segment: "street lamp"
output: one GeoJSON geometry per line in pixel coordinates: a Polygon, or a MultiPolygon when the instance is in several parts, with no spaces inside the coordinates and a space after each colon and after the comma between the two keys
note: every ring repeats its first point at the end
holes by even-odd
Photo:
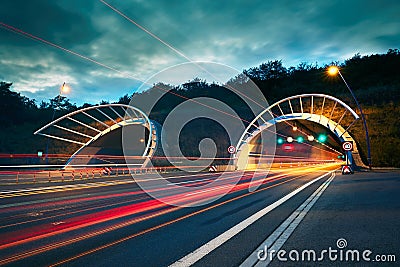
{"type": "MultiPolygon", "coordinates": [[[[55,116],[56,110],[61,100],[61,97],[63,93],[66,94],[70,92],[70,87],[64,82],[61,87],[60,87],[56,105],[53,109],[52,121],[53,121],[55,116]]],[[[46,145],[46,149],[45,158],[46,164],[48,164],[48,153],[49,139],[47,139],[46,145]]]]}
{"type": "Polygon", "coordinates": [[[70,87],[64,82],[60,89],[60,95],[59,93],[60,97],[62,93],[66,94],[70,92],[70,87]]]}
{"type": "Polygon", "coordinates": [[[52,115],[52,120],[54,120],[55,112],[55,111],[61,100],[62,94],[68,94],[70,92],[70,88],[66,83],[65,81],[61,87],[60,87],[57,101],[56,106],[54,109],[53,116],[52,115]]]}
{"type": "Polygon", "coordinates": [[[367,124],[366,121],[364,114],[360,105],[352,90],[346,81],[341,73],[339,68],[337,66],[333,65],[328,68],[328,74],[332,76],[339,74],[339,75],[343,81],[350,92],[360,112],[361,117],[365,131],[366,139],[367,149],[368,157],[367,155],[368,166],[371,170],[371,157],[370,142],[367,124]]]}

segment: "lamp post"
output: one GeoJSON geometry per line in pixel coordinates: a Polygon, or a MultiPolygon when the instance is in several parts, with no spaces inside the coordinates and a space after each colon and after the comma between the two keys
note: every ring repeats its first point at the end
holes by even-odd
{"type": "Polygon", "coordinates": [[[368,157],[367,155],[368,166],[370,170],[371,168],[371,156],[370,141],[369,136],[368,129],[365,117],[361,107],[354,93],[344,78],[339,69],[337,66],[330,66],[328,69],[328,74],[332,76],[339,74],[339,75],[343,81],[350,92],[358,108],[359,109],[365,132],[367,148],[368,157]]]}
{"type": "Polygon", "coordinates": [[[56,110],[61,100],[62,95],[63,93],[65,94],[69,92],[69,88],[66,84],[66,82],[64,82],[62,86],[60,88],[59,93],[57,97],[57,100],[56,105],[53,110],[52,120],[54,120],[56,110]]]}
{"type": "MultiPolygon", "coordinates": [[[[53,113],[51,121],[53,121],[55,116],[56,110],[61,100],[61,97],[63,93],[65,94],[69,92],[70,90],[70,89],[66,84],[66,82],[64,82],[60,88],[59,93],[57,97],[57,100],[56,105],[53,109],[53,113]]],[[[46,166],[48,163],[48,153],[49,143],[49,139],[47,139],[46,146],[45,158],[46,166]]]]}

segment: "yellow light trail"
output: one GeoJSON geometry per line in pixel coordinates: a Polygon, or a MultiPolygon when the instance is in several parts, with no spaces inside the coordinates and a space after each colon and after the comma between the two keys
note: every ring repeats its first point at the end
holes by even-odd
{"type": "MultiPolygon", "coordinates": [[[[87,251],[68,259],[55,263],[58,265],[92,253],[114,245],[155,230],[185,219],[212,209],[242,198],[286,183],[303,177],[308,175],[311,170],[314,172],[318,171],[322,171],[325,169],[332,169],[337,167],[335,165],[325,166],[319,166],[304,168],[301,170],[293,170],[292,173],[303,173],[294,177],[266,187],[253,192],[250,192],[213,205],[190,214],[185,215],[151,228],[142,231],[94,249],[87,251]]],[[[80,241],[102,234],[128,226],[138,222],[177,210],[182,209],[182,207],[172,207],[165,210],[123,222],[107,228],[89,233],[78,237],[53,244],[19,254],[11,256],[0,261],[0,264],[5,264],[28,257],[32,256],[54,249],[80,241]]],[[[63,232],[69,229],[64,229],[59,233],[63,232]]],[[[287,176],[285,173],[280,176],[287,176]]],[[[25,243],[28,240],[24,240],[25,243]]]]}

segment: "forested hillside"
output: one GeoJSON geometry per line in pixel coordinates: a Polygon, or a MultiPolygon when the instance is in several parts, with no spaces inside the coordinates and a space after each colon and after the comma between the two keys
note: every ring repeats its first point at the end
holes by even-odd
{"type": "MultiPolygon", "coordinates": [[[[354,91],[365,112],[369,128],[372,148],[372,160],[374,166],[393,166],[400,167],[400,74],[400,53],[398,49],[390,50],[385,54],[363,56],[357,55],[341,63],[335,62],[341,67],[341,72],[354,91]]],[[[17,88],[13,88],[12,83],[0,82],[0,119],[2,127],[0,134],[0,153],[34,153],[45,146],[45,138],[34,136],[33,132],[52,119],[54,111],[56,118],[79,108],[64,97],[51,99],[47,102],[38,103],[15,92],[17,88]]],[[[326,66],[303,63],[295,67],[286,68],[280,60],[265,62],[259,66],[242,71],[257,84],[270,104],[278,100],[295,94],[314,93],[323,93],[335,96],[354,106],[354,101],[340,77],[331,77],[326,74],[326,66]]],[[[236,103],[237,110],[241,117],[248,119],[250,113],[241,108],[241,100],[219,85],[199,80],[195,80],[179,86],[161,85],[168,88],[172,93],[162,99],[153,111],[151,117],[161,123],[169,111],[185,99],[176,96],[176,94],[189,98],[207,96],[222,100],[229,99],[236,103]]],[[[357,139],[365,158],[365,140],[364,133],[361,123],[351,128],[351,133],[357,139]]],[[[63,143],[51,141],[51,153],[73,153],[72,149],[63,143]]],[[[147,91],[133,95],[138,101],[152,96],[157,89],[153,87],[147,91]]],[[[131,96],[125,95],[120,98],[119,103],[129,103],[131,96]]],[[[196,142],[193,140],[187,143],[196,142]]],[[[81,107],[89,106],[85,104],[81,107]]]]}

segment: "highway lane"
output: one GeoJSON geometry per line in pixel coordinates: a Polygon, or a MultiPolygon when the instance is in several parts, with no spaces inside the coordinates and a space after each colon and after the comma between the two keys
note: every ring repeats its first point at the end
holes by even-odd
{"type": "MultiPolygon", "coordinates": [[[[245,173],[231,192],[217,201],[202,206],[190,208],[171,206],[153,199],[141,190],[130,177],[119,177],[114,181],[94,181],[61,187],[40,185],[20,187],[14,190],[3,190],[0,194],[1,203],[0,246],[0,263],[24,266],[29,265],[46,265],[58,263],[68,263],[68,265],[100,265],[121,264],[135,266],[164,266],[174,262],[253,214],[284,196],[318,176],[338,166],[318,165],[311,167],[281,169],[273,170],[260,188],[252,193],[247,190],[252,173],[245,173]]],[[[193,194],[182,195],[175,191],[169,192],[169,188],[154,188],[154,190],[164,190],[166,199],[176,199],[178,204],[203,201],[213,197],[221,191],[223,187],[238,179],[237,174],[233,172],[212,190],[196,192],[196,186],[208,183],[218,178],[218,174],[205,173],[180,175],[172,174],[169,180],[192,187],[193,194]]],[[[281,208],[268,214],[268,222],[262,231],[271,231],[325,179],[316,182],[283,204],[281,208]]],[[[251,245],[248,250],[238,253],[237,257],[228,256],[230,263],[237,263],[250,253],[251,245]]],[[[149,175],[140,177],[146,179],[157,179],[149,175]]],[[[257,235],[249,241],[257,243],[257,235]]]]}
{"type": "MultiPolygon", "coordinates": [[[[400,171],[375,170],[371,172],[357,173],[353,175],[339,175],[332,182],[328,189],[321,197],[299,226],[283,245],[281,249],[287,251],[295,250],[297,251],[312,250],[316,252],[316,257],[320,259],[318,265],[330,266],[399,266],[400,256],[400,171]],[[338,253],[333,253],[331,258],[327,253],[321,258],[321,251],[330,247],[338,253]],[[352,255],[347,252],[351,250],[359,252],[359,260],[353,260],[352,255]],[[362,253],[367,250],[372,252],[363,260],[362,253]],[[341,260],[339,251],[343,251],[343,256],[341,260]]],[[[286,263],[277,259],[272,261],[271,266],[313,265],[312,261],[297,261],[289,259],[286,263]]]]}

